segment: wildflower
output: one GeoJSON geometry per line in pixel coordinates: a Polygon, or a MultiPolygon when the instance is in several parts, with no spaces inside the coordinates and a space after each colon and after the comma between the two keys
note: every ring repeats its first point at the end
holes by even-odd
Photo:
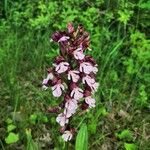
{"type": "Polygon", "coordinates": [[[51,39],[56,42],[60,42],[68,40],[69,38],[67,35],[67,33],[63,31],[58,31],[52,34],[52,38],[51,39]]]}
{"type": "Polygon", "coordinates": [[[75,59],[80,60],[84,59],[85,56],[81,47],[80,47],[74,51],[73,54],[75,58],[75,59]]]}
{"type": "Polygon", "coordinates": [[[70,37],[66,36],[61,37],[58,41],[59,42],[67,41],[70,37]]]}
{"type": "MultiPolygon", "coordinates": [[[[48,75],[43,81],[43,89],[47,89],[50,86],[52,89],[52,93],[54,97],[64,96],[63,101],[57,106],[49,106],[48,112],[54,113],[58,114],[56,121],[60,124],[61,128],[60,132],[63,134],[62,137],[65,141],[71,140],[73,136],[73,129],[70,129],[69,121],[75,114],[79,106],[80,110],[85,110],[95,107],[95,99],[91,95],[98,89],[99,83],[97,83],[95,77],[98,70],[98,66],[95,61],[91,56],[85,55],[86,50],[90,49],[90,38],[89,33],[85,31],[82,25],[79,25],[76,30],[71,22],[69,23],[66,31],[57,31],[52,34],[51,41],[58,42],[60,50],[60,55],[54,59],[53,68],[48,68],[48,75]]],[[[82,112],[79,114],[83,114],[82,112]]]]}
{"type": "Polygon", "coordinates": [[[55,68],[55,71],[59,73],[63,73],[68,70],[69,65],[70,64],[66,62],[62,62],[58,64],[59,65],[54,64],[55,68]]]}
{"type": "Polygon", "coordinates": [[[56,119],[56,120],[60,125],[61,126],[65,126],[65,124],[66,124],[70,121],[68,120],[70,119],[66,118],[66,115],[62,113],[58,115],[56,119]]]}
{"type": "Polygon", "coordinates": [[[51,73],[49,73],[46,79],[44,79],[42,84],[45,85],[47,85],[49,80],[52,80],[54,77],[55,76],[51,73]]]}
{"type": "Polygon", "coordinates": [[[83,96],[83,90],[76,85],[77,84],[72,84],[71,90],[72,89],[70,96],[75,99],[78,100],[82,98],[83,96]]]}
{"type": "Polygon", "coordinates": [[[89,85],[90,86],[95,83],[95,79],[90,77],[91,76],[87,75],[82,78],[82,83],[85,84],[85,83],[89,85]]]}
{"type": "Polygon", "coordinates": [[[65,108],[64,113],[68,119],[70,117],[76,112],[77,106],[77,100],[73,99],[70,98],[70,100],[69,98],[65,104],[65,108]]]}
{"type": "Polygon", "coordinates": [[[70,70],[68,73],[68,80],[71,80],[71,78],[73,82],[78,82],[78,81],[80,78],[79,74],[80,72],[76,70],[70,70]]]}
{"type": "Polygon", "coordinates": [[[96,73],[98,71],[97,67],[92,65],[91,63],[87,62],[83,62],[81,63],[79,68],[80,72],[82,72],[86,74],[90,74],[91,72],[96,73]]]}
{"type": "Polygon", "coordinates": [[[53,86],[52,85],[52,90],[53,96],[58,97],[60,97],[62,95],[62,91],[65,89],[63,83],[62,85],[61,80],[57,80],[59,81],[53,86]]]}
{"type": "Polygon", "coordinates": [[[97,91],[98,87],[99,87],[99,83],[95,82],[95,79],[91,77],[88,75],[87,75],[83,77],[82,80],[83,84],[85,84],[85,83],[90,87],[92,91],[97,91]]]}
{"type": "Polygon", "coordinates": [[[89,105],[90,108],[95,107],[95,99],[90,96],[89,96],[85,98],[85,102],[89,105]]]}
{"type": "Polygon", "coordinates": [[[71,132],[72,131],[66,130],[62,136],[62,137],[64,140],[65,141],[70,141],[72,139],[73,135],[71,132]]]}

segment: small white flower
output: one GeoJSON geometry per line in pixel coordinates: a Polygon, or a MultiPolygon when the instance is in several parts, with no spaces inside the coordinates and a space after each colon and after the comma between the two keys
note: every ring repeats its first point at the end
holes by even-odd
{"type": "Polygon", "coordinates": [[[75,59],[80,60],[84,59],[85,56],[83,52],[82,48],[80,48],[76,49],[74,52],[73,50],[73,54],[75,58],[75,59]]]}
{"type": "Polygon", "coordinates": [[[90,108],[95,107],[95,99],[93,98],[90,97],[92,96],[89,96],[85,98],[85,102],[89,105],[90,108]]]}
{"type": "Polygon", "coordinates": [[[100,84],[96,82],[90,86],[93,92],[95,91],[95,93],[98,89],[99,85],[100,84]]]}
{"type": "Polygon", "coordinates": [[[78,87],[75,87],[71,92],[71,97],[72,97],[77,100],[78,100],[83,97],[83,90],[78,87]]]}
{"type": "Polygon", "coordinates": [[[79,73],[79,71],[74,70],[70,70],[68,73],[68,80],[69,80],[73,79],[71,80],[76,83],[79,79],[80,78],[79,73]]]}
{"type": "Polygon", "coordinates": [[[65,141],[70,141],[71,140],[73,136],[71,132],[72,131],[66,130],[62,136],[62,137],[64,140],[65,141]]]}
{"type": "Polygon", "coordinates": [[[66,116],[66,115],[62,113],[58,115],[56,119],[56,123],[57,121],[60,125],[61,126],[65,126],[65,123],[66,125],[69,121],[68,117],[67,119],[66,116]]]}
{"type": "Polygon", "coordinates": [[[64,85],[60,83],[55,85],[52,87],[52,92],[54,97],[60,97],[62,94],[63,89],[64,91],[64,85]]]}
{"type": "Polygon", "coordinates": [[[70,117],[76,112],[77,106],[77,100],[73,99],[71,99],[67,101],[65,105],[65,108],[64,113],[68,119],[70,117]]]}
{"type": "Polygon", "coordinates": [[[91,76],[87,75],[86,76],[82,78],[83,85],[84,84],[86,83],[92,90],[93,91],[97,91],[98,87],[99,87],[99,83],[95,82],[95,79],[90,77],[91,76]]]}
{"type": "Polygon", "coordinates": [[[56,66],[55,71],[59,73],[63,73],[68,70],[69,65],[70,64],[66,62],[62,62],[58,64],[59,65],[54,64],[55,68],[56,66]]]}
{"type": "Polygon", "coordinates": [[[46,79],[44,79],[42,84],[44,84],[44,85],[48,83],[48,81],[53,79],[54,77],[55,76],[51,73],[49,73],[46,79]]]}
{"type": "Polygon", "coordinates": [[[89,86],[90,86],[95,83],[95,79],[90,77],[91,76],[87,75],[83,77],[82,80],[83,84],[87,83],[89,86]]]}
{"type": "Polygon", "coordinates": [[[70,110],[73,110],[77,108],[77,100],[73,99],[70,99],[66,102],[65,107],[66,108],[70,110]]]}
{"type": "Polygon", "coordinates": [[[94,67],[91,63],[87,62],[83,62],[81,63],[79,68],[80,72],[84,72],[86,74],[90,74],[92,71],[95,75],[98,70],[96,64],[94,67]]]}
{"type": "Polygon", "coordinates": [[[76,109],[74,109],[70,110],[65,108],[64,110],[64,114],[65,114],[67,118],[70,118],[74,113],[75,115],[76,109]]]}

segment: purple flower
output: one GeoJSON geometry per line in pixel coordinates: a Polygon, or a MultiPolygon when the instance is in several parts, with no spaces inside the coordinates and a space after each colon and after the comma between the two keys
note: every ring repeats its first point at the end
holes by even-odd
{"type": "Polygon", "coordinates": [[[43,85],[47,85],[49,80],[51,80],[55,77],[54,76],[52,73],[49,73],[46,79],[44,79],[42,83],[43,85]]]}
{"type": "Polygon", "coordinates": [[[47,77],[43,81],[42,85],[45,90],[50,86],[52,90],[53,97],[58,97],[62,96],[62,102],[60,102],[58,106],[54,106],[49,107],[48,112],[54,113],[58,114],[56,121],[60,124],[61,128],[62,137],[66,142],[72,139],[74,131],[70,128],[70,121],[75,114],[78,109],[82,111],[91,108],[95,107],[95,100],[92,96],[94,92],[98,90],[99,83],[96,82],[96,74],[98,71],[98,66],[95,61],[92,57],[85,54],[86,50],[90,49],[90,37],[88,31],[87,33],[81,24],[75,29],[72,23],[69,23],[66,31],[57,31],[53,33],[51,39],[56,42],[59,46],[60,51],[60,55],[54,59],[53,68],[49,68],[47,77]]]}
{"type": "Polygon", "coordinates": [[[69,39],[66,32],[64,31],[58,31],[52,34],[52,38],[51,39],[56,42],[67,41],[65,40],[69,39]]]}
{"type": "Polygon", "coordinates": [[[58,41],[58,42],[62,42],[66,41],[71,37],[66,36],[62,36],[58,41]]]}
{"type": "Polygon", "coordinates": [[[95,83],[95,79],[90,77],[91,76],[87,75],[82,78],[82,83],[85,84],[85,83],[89,85],[88,86],[92,87],[90,86],[95,83]]]}
{"type": "Polygon", "coordinates": [[[62,84],[60,80],[53,86],[52,87],[52,92],[54,97],[60,97],[62,95],[62,91],[65,89],[63,84],[62,84]]]}
{"type": "Polygon", "coordinates": [[[92,96],[89,96],[85,98],[85,102],[89,105],[90,108],[95,107],[95,99],[93,98],[90,97],[92,96]]]}
{"type": "Polygon", "coordinates": [[[69,121],[69,119],[67,119],[65,114],[62,113],[58,115],[56,119],[56,120],[60,125],[61,126],[65,126],[65,123],[66,125],[69,121]]]}
{"type": "Polygon", "coordinates": [[[72,90],[70,96],[75,99],[78,100],[82,98],[83,98],[83,90],[74,84],[72,87],[74,88],[72,90]]]}
{"type": "Polygon", "coordinates": [[[64,113],[68,119],[70,117],[75,113],[78,106],[77,104],[77,100],[73,99],[70,98],[70,100],[69,98],[65,104],[65,108],[64,113]]]}
{"type": "Polygon", "coordinates": [[[66,130],[62,136],[62,137],[64,140],[65,141],[70,141],[72,139],[73,135],[71,132],[72,131],[66,130]]]}
{"type": "Polygon", "coordinates": [[[79,74],[80,72],[76,70],[70,70],[68,73],[68,80],[71,80],[76,83],[76,81],[77,83],[80,78],[79,74]]]}
{"type": "Polygon", "coordinates": [[[54,64],[55,67],[55,71],[59,73],[59,74],[62,73],[63,73],[67,71],[69,67],[69,63],[65,62],[62,62],[58,64],[59,65],[54,64]]]}
{"type": "Polygon", "coordinates": [[[73,54],[75,58],[75,59],[79,60],[83,60],[85,56],[81,47],[79,47],[79,48],[74,51],[73,50],[73,54]]]}
{"type": "Polygon", "coordinates": [[[79,67],[80,72],[82,72],[86,74],[89,74],[93,72],[95,75],[98,71],[97,65],[93,66],[90,62],[82,62],[80,65],[80,69],[79,67]]]}

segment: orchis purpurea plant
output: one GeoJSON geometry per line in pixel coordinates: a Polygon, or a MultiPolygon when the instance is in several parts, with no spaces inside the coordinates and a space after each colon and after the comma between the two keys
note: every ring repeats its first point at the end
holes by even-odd
{"type": "Polygon", "coordinates": [[[63,134],[62,137],[66,142],[72,139],[74,132],[75,134],[75,129],[70,127],[69,122],[71,118],[77,111],[84,110],[95,107],[95,100],[92,96],[95,91],[97,91],[99,84],[95,81],[95,77],[98,70],[97,65],[94,59],[90,56],[83,53],[87,50],[90,50],[89,46],[90,44],[90,38],[89,33],[85,31],[81,24],[75,29],[72,23],[68,23],[67,31],[57,31],[52,34],[51,41],[58,42],[60,49],[60,56],[57,56],[54,60],[53,67],[48,69],[48,74],[47,78],[43,80],[43,88],[46,89],[51,86],[53,97],[62,97],[62,100],[58,106],[53,107],[49,108],[49,112],[53,112],[58,113],[56,120],[61,126],[60,132],[63,134]]]}

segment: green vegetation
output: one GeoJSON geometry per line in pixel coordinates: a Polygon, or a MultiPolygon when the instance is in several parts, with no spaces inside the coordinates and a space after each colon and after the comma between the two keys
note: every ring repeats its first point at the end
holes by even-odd
{"type": "Polygon", "coordinates": [[[150,34],[150,0],[69,0],[35,0],[31,1],[23,0],[2,0],[0,3],[0,149],[5,150],[14,150],[23,149],[32,150],[49,149],[60,150],[80,148],[76,150],[82,149],[99,150],[149,150],[150,148],[150,85],[150,39],[148,39],[150,34]],[[65,28],[68,22],[73,22],[75,26],[82,23],[91,36],[91,47],[92,51],[90,53],[96,60],[99,66],[98,79],[100,86],[99,90],[95,95],[97,103],[96,108],[91,110],[83,115],[75,117],[72,122],[79,130],[78,135],[75,136],[71,142],[65,143],[62,139],[59,132],[59,125],[55,122],[56,115],[47,113],[47,107],[58,104],[59,100],[54,98],[49,91],[42,91],[41,86],[42,81],[46,75],[46,68],[50,66],[54,57],[58,55],[58,47],[54,43],[49,43],[50,35],[57,30],[65,28]],[[84,143],[84,147],[78,143],[84,143]],[[85,147],[88,143],[88,148],[85,147]]]}

